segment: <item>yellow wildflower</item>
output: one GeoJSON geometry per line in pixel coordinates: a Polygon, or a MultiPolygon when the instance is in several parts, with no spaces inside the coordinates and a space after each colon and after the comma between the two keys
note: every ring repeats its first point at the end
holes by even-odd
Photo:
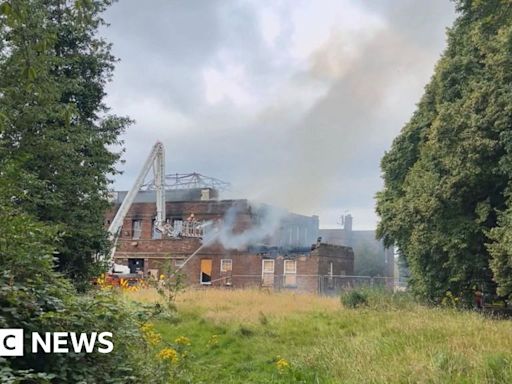
{"type": "Polygon", "coordinates": [[[214,346],[218,345],[219,341],[219,336],[217,335],[212,335],[209,340],[208,342],[208,346],[214,346]]]}
{"type": "Polygon", "coordinates": [[[105,274],[101,274],[96,280],[96,282],[99,288],[103,290],[107,290],[112,288],[112,286],[107,280],[107,275],[105,274]]]}
{"type": "Polygon", "coordinates": [[[154,332],[154,327],[152,324],[146,323],[141,328],[141,330],[146,341],[152,346],[154,346],[160,343],[162,339],[160,335],[155,331],[154,332]]]}
{"type": "Polygon", "coordinates": [[[289,362],[282,358],[278,358],[278,359],[276,362],[277,369],[282,372],[283,371],[290,367],[290,366],[289,362]]]}
{"type": "Polygon", "coordinates": [[[151,330],[155,329],[154,328],[153,324],[149,323],[145,323],[141,326],[141,330],[144,332],[151,330]]]}
{"type": "Polygon", "coordinates": [[[159,352],[157,356],[162,360],[168,360],[174,363],[178,362],[179,358],[177,351],[172,348],[164,348],[159,352]]]}
{"type": "Polygon", "coordinates": [[[190,339],[184,336],[181,336],[177,338],[173,341],[177,344],[187,346],[187,345],[191,345],[191,343],[190,339]]]}

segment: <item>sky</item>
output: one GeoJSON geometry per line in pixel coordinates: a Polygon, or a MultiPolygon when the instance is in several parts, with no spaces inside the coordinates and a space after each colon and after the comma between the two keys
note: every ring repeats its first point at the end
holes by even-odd
{"type": "Polygon", "coordinates": [[[231,187],[221,198],[243,198],[276,205],[306,215],[319,215],[321,228],[336,228],[341,215],[349,213],[354,217],[354,229],[375,229],[378,219],[375,210],[375,193],[382,188],[379,163],[382,156],[412,114],[446,44],[446,30],[456,17],[453,3],[447,0],[155,0],[144,2],[137,0],[120,0],[103,15],[110,26],[101,33],[113,44],[112,53],[120,59],[108,86],[106,103],[114,114],[131,117],[135,122],[122,137],[125,143],[124,163],[117,167],[124,172],[115,179],[114,189],[129,189],[154,143],[159,139],[166,146],[166,173],[199,172],[231,183],[231,187]]]}

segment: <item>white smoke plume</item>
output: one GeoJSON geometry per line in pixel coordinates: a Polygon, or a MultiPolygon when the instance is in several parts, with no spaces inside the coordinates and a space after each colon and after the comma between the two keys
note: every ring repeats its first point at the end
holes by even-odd
{"type": "Polygon", "coordinates": [[[261,244],[276,234],[280,227],[282,220],[288,212],[286,210],[266,205],[251,203],[249,211],[253,213],[251,220],[246,229],[239,230],[240,222],[243,213],[246,212],[245,207],[240,205],[233,205],[228,209],[220,223],[211,223],[204,238],[204,243],[207,244],[216,241],[221,244],[224,248],[241,250],[248,246],[261,244]]]}

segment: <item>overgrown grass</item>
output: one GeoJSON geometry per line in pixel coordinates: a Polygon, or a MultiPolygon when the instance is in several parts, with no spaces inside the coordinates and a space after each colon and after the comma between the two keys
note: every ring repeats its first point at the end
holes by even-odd
{"type": "MultiPolygon", "coordinates": [[[[173,320],[160,320],[154,325],[164,338],[171,341],[182,335],[190,338],[185,367],[176,380],[183,383],[440,383],[512,383],[512,322],[486,318],[476,313],[455,311],[451,309],[429,308],[415,304],[404,294],[392,296],[368,292],[368,305],[357,309],[345,309],[338,298],[323,298],[312,295],[276,294],[258,290],[238,291],[209,289],[186,292],[178,297],[178,317],[173,320]]],[[[158,300],[150,290],[131,294],[132,299],[146,301],[158,300]]]]}

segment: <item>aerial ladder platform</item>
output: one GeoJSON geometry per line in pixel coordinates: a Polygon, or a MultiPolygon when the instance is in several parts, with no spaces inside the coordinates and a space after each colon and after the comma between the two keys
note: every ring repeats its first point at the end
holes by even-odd
{"type": "Polygon", "coordinates": [[[112,246],[106,260],[111,264],[110,273],[129,273],[128,267],[114,263],[114,258],[118,240],[121,234],[121,230],[126,216],[130,209],[148,174],[152,171],[154,178],[154,187],[156,194],[156,215],[154,223],[155,229],[161,233],[163,238],[172,238],[176,239],[184,237],[202,238],[203,234],[203,224],[193,219],[182,222],[174,227],[171,223],[166,220],[165,168],[165,148],[161,142],[157,141],[154,145],[150,153],[131,188],[128,192],[116,213],[108,228],[109,236],[112,246]]]}

